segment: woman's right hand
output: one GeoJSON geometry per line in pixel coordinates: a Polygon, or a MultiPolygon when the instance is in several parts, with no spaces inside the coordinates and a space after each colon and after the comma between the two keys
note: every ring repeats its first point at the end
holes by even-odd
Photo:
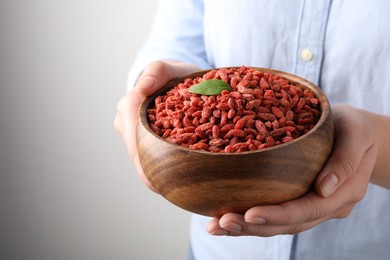
{"type": "Polygon", "coordinates": [[[157,192],[145,176],[140,164],[136,142],[136,136],[137,114],[139,106],[144,98],[154,93],[170,80],[201,69],[191,64],[173,61],[157,61],[149,64],[138,80],[134,88],[125,94],[120,100],[117,106],[117,113],[114,122],[115,127],[124,142],[131,159],[136,169],[142,180],[150,190],[157,192]]]}

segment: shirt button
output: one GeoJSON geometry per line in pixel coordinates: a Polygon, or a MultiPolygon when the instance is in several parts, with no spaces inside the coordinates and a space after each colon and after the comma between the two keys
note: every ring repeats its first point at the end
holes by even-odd
{"type": "Polygon", "coordinates": [[[309,49],[306,48],[302,50],[300,54],[302,60],[307,61],[309,61],[313,59],[313,52],[309,49]]]}

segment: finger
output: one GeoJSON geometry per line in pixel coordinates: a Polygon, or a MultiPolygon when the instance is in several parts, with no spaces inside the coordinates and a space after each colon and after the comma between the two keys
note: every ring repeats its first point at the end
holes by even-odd
{"type": "Polygon", "coordinates": [[[311,192],[301,198],[283,203],[279,205],[261,206],[254,207],[248,210],[245,214],[245,221],[252,224],[281,225],[296,225],[317,220],[323,218],[327,215],[337,210],[340,204],[337,200],[332,203],[329,203],[323,198],[313,192],[311,192]]]}
{"type": "Polygon", "coordinates": [[[155,62],[148,65],[145,70],[140,77],[136,84],[135,88],[141,95],[148,96],[154,93],[168,81],[171,77],[170,73],[170,69],[168,68],[168,64],[161,62],[155,62]]]}
{"type": "Polygon", "coordinates": [[[243,229],[242,224],[245,223],[244,217],[242,214],[232,213],[226,213],[220,218],[219,222],[219,226],[224,229],[231,232],[237,233],[241,233],[243,229]]]}
{"type": "Polygon", "coordinates": [[[140,78],[135,88],[127,93],[119,102],[117,108],[118,112],[114,123],[116,128],[121,135],[124,141],[129,154],[142,180],[148,188],[156,192],[157,191],[151,184],[146,177],[142,169],[138,156],[138,152],[136,138],[136,127],[138,119],[138,110],[141,103],[145,96],[152,94],[172,78],[198,69],[198,68],[192,65],[175,62],[154,62],[148,66],[140,78]]]}
{"type": "Polygon", "coordinates": [[[173,78],[187,74],[197,70],[199,70],[199,68],[193,65],[184,63],[174,62],[167,62],[157,61],[148,65],[144,72],[142,74],[135,87],[136,92],[137,91],[144,96],[148,96],[154,93],[166,83],[173,78]]]}
{"type": "Polygon", "coordinates": [[[355,204],[364,198],[367,188],[371,171],[374,166],[375,148],[370,148],[364,155],[359,163],[356,173],[350,178],[330,197],[324,198],[316,193],[310,192],[303,197],[295,200],[286,202],[279,205],[253,207],[246,212],[245,217],[245,221],[252,224],[281,225],[297,225],[309,222],[314,222],[319,219],[340,218],[344,218],[348,216],[355,204]]]}
{"type": "Polygon", "coordinates": [[[127,93],[120,101],[117,107],[118,112],[116,122],[117,125],[120,130],[121,135],[132,160],[135,156],[137,151],[136,142],[136,134],[137,114],[139,106],[144,98],[145,97],[136,91],[132,90],[127,93]]]}
{"type": "Polygon", "coordinates": [[[335,216],[329,215],[325,217],[314,221],[303,223],[287,225],[255,224],[245,222],[243,217],[241,214],[229,213],[226,214],[219,219],[214,219],[208,224],[207,229],[210,234],[215,235],[240,236],[257,236],[266,237],[284,234],[296,234],[305,231],[314,227],[332,218],[336,218],[347,217],[353,209],[354,204],[351,203],[342,208],[335,216]]]}
{"type": "Polygon", "coordinates": [[[346,217],[344,210],[341,214],[341,210],[347,207],[352,210],[354,204],[349,197],[349,188],[355,183],[350,183],[346,189],[340,189],[331,198],[323,198],[314,192],[310,192],[303,197],[295,200],[286,202],[279,205],[261,206],[253,207],[246,212],[244,216],[245,222],[252,224],[263,225],[283,226],[294,225],[301,225],[299,224],[314,222],[320,219],[325,219],[342,217],[346,217]]]}
{"type": "Polygon", "coordinates": [[[212,235],[221,236],[239,236],[243,235],[240,230],[239,232],[234,225],[239,226],[240,224],[238,223],[244,223],[243,217],[241,214],[231,213],[227,213],[219,219],[218,218],[214,218],[208,223],[207,228],[208,233],[212,235]]]}
{"type": "Polygon", "coordinates": [[[120,101],[117,108],[121,118],[122,119],[123,133],[124,140],[132,158],[134,157],[137,150],[135,146],[136,142],[135,137],[135,127],[137,123],[137,113],[142,100],[147,96],[151,95],[164,85],[167,81],[180,75],[189,73],[195,70],[199,70],[199,68],[193,65],[184,63],[169,61],[165,62],[157,61],[150,64],[144,71],[136,85],[134,90],[128,92],[120,101]]]}
{"type": "Polygon", "coordinates": [[[259,225],[246,223],[242,223],[242,226],[243,230],[241,231],[241,235],[257,236],[264,237],[268,237],[277,235],[288,234],[292,235],[295,234],[305,231],[314,227],[320,224],[328,219],[329,218],[322,218],[324,219],[319,219],[315,221],[301,224],[281,226],[265,225],[259,225]]]}
{"type": "Polygon", "coordinates": [[[145,174],[144,173],[139,160],[138,154],[137,152],[133,158],[133,163],[135,167],[138,174],[143,182],[147,187],[148,188],[154,192],[159,194],[159,192],[153,186],[147,178],[145,174]]]}
{"type": "Polygon", "coordinates": [[[118,112],[116,116],[114,121],[114,125],[117,130],[121,136],[125,144],[126,148],[133,163],[141,179],[148,188],[154,192],[158,193],[156,189],[154,188],[145,175],[140,164],[136,145],[136,141],[135,126],[137,123],[137,110],[139,105],[143,98],[144,97],[135,91],[129,91],[120,101],[118,105],[118,112]]]}
{"type": "Polygon", "coordinates": [[[241,235],[249,235],[266,237],[271,236],[285,234],[297,234],[312,228],[330,219],[337,218],[345,218],[349,216],[353,209],[356,203],[348,203],[332,214],[327,215],[322,218],[307,222],[301,223],[297,223],[286,225],[276,225],[272,224],[272,222],[260,225],[261,224],[254,224],[245,222],[241,222],[240,224],[242,228],[241,235]]]}
{"type": "Polygon", "coordinates": [[[243,215],[234,213],[227,213],[219,219],[214,219],[208,224],[207,229],[210,234],[219,236],[223,235],[228,236],[257,236],[266,237],[283,234],[296,234],[311,228],[321,223],[328,218],[319,219],[315,221],[311,222],[293,225],[276,226],[272,225],[261,225],[248,223],[244,221],[243,215]]]}
{"type": "MultiPolygon", "coordinates": [[[[152,185],[149,181],[144,173],[139,160],[138,153],[139,152],[134,152],[133,148],[130,146],[131,147],[126,147],[128,151],[130,157],[135,167],[138,174],[145,185],[151,190],[157,193],[159,193],[152,185]]],[[[122,125],[122,121],[119,115],[117,115],[115,119],[115,124],[120,134],[123,135],[123,128],[120,126],[118,125],[122,125]]]]}
{"type": "Polygon", "coordinates": [[[360,201],[365,197],[370,179],[375,163],[375,159],[377,156],[377,147],[374,145],[367,150],[365,152],[359,164],[358,168],[356,172],[343,186],[348,186],[346,189],[349,195],[349,202],[356,204],[356,203],[360,201]]]}
{"type": "Polygon", "coordinates": [[[122,138],[123,134],[123,125],[122,120],[119,114],[118,113],[115,117],[114,122],[114,127],[120,135],[122,138]]]}
{"type": "Polygon", "coordinates": [[[335,113],[335,128],[336,138],[333,152],[331,156],[328,160],[324,168],[319,175],[316,181],[316,189],[319,194],[324,197],[327,197],[334,193],[334,191],[355,174],[359,166],[361,160],[365,152],[369,149],[372,144],[371,140],[368,138],[363,138],[363,136],[368,136],[365,129],[366,127],[364,122],[352,114],[344,111],[341,113],[335,113]],[[347,119],[345,118],[349,115],[351,118],[347,119]]]}
{"type": "Polygon", "coordinates": [[[219,236],[228,235],[228,231],[220,227],[219,223],[219,219],[215,218],[214,218],[208,223],[207,227],[207,231],[209,234],[219,236]]]}

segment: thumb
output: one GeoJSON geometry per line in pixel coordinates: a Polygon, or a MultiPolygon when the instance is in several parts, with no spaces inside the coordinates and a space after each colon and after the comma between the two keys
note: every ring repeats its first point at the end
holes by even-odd
{"type": "Polygon", "coordinates": [[[191,64],[184,63],[172,61],[157,61],[150,63],[140,77],[137,83],[136,82],[135,90],[139,92],[141,95],[148,96],[154,93],[171,79],[190,73],[194,71],[199,70],[199,68],[191,64]]]}
{"type": "Polygon", "coordinates": [[[328,160],[325,166],[317,178],[316,183],[316,189],[319,194],[324,197],[328,197],[334,193],[337,189],[340,186],[357,172],[363,157],[372,145],[369,138],[362,138],[362,136],[366,136],[364,122],[355,116],[357,114],[351,113],[352,109],[344,107],[336,110],[335,117],[335,142],[332,154],[328,160]]]}
{"type": "Polygon", "coordinates": [[[359,152],[359,148],[355,149],[354,146],[347,142],[347,140],[343,140],[338,143],[333,152],[326,165],[320,174],[317,179],[316,186],[317,191],[320,195],[324,197],[328,197],[334,193],[338,187],[348,179],[352,177],[357,170],[360,163],[360,160],[363,154],[359,152]]]}

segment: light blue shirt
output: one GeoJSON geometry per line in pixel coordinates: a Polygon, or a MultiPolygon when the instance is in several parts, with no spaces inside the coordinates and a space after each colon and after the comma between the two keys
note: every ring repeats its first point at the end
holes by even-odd
{"type": "MultiPolygon", "coordinates": [[[[378,113],[390,115],[390,1],[384,0],[288,0],[161,0],[155,22],[149,39],[140,52],[129,75],[128,87],[132,87],[140,72],[152,61],[162,59],[178,60],[192,63],[204,68],[247,65],[245,66],[267,67],[300,75],[321,87],[329,98],[332,104],[344,103],[378,113]]],[[[195,258],[203,260],[228,259],[240,260],[251,259],[299,260],[380,259],[390,259],[390,191],[370,184],[366,196],[354,209],[348,218],[331,220],[298,235],[281,235],[268,238],[254,237],[218,237],[209,235],[206,231],[207,217],[193,215],[191,227],[191,242],[195,258]]]]}

